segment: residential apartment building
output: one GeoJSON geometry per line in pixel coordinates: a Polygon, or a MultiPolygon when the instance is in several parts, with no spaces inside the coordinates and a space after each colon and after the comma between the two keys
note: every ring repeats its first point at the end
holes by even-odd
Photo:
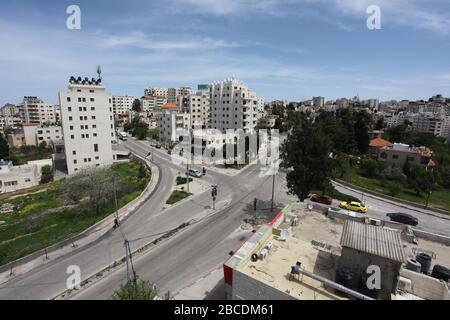
{"type": "Polygon", "coordinates": [[[15,116],[10,116],[4,115],[6,116],[1,115],[0,118],[0,131],[4,131],[5,126],[6,127],[15,128],[20,126],[23,124],[23,120],[21,117],[15,116]]]}
{"type": "Polygon", "coordinates": [[[233,78],[220,82],[214,82],[211,86],[210,94],[211,96],[211,105],[210,109],[211,119],[210,125],[212,129],[220,130],[224,133],[229,129],[233,130],[238,129],[243,129],[245,133],[254,130],[260,117],[264,114],[264,104],[263,100],[257,97],[256,93],[250,90],[242,81],[233,78]]]}
{"type": "Polygon", "coordinates": [[[184,129],[189,130],[191,126],[191,115],[187,113],[178,113],[176,109],[172,111],[167,109],[155,115],[158,132],[161,140],[167,142],[173,142],[177,141],[178,137],[176,130],[179,129],[184,129]]]}
{"type": "Polygon", "coordinates": [[[127,112],[132,109],[133,103],[135,99],[135,97],[127,96],[112,96],[112,102],[113,114],[115,115],[119,114],[123,114],[127,112]]]}
{"type": "Polygon", "coordinates": [[[19,111],[23,119],[26,124],[42,125],[49,124],[56,124],[57,118],[56,106],[52,104],[45,103],[40,99],[36,97],[25,96],[22,103],[19,107],[19,111]]]}
{"type": "Polygon", "coordinates": [[[9,117],[18,116],[20,112],[19,107],[16,106],[12,104],[5,104],[0,110],[0,116],[5,116],[9,117]]]}
{"type": "Polygon", "coordinates": [[[91,80],[86,79],[82,81],[71,78],[67,93],[62,90],[59,94],[65,150],[66,161],[69,175],[79,172],[84,168],[98,166],[110,165],[115,160],[113,155],[112,144],[116,142],[112,104],[112,97],[101,84],[100,80],[91,80]]]}
{"type": "Polygon", "coordinates": [[[312,102],[313,100],[313,106],[316,107],[320,108],[324,106],[325,104],[325,97],[313,97],[312,102]]]}
{"type": "Polygon", "coordinates": [[[163,96],[143,96],[141,100],[142,107],[142,111],[147,112],[161,111],[162,107],[167,103],[167,98],[163,96]]]}
{"type": "Polygon", "coordinates": [[[42,142],[46,142],[47,145],[51,145],[53,143],[63,140],[63,131],[61,126],[50,126],[46,127],[41,127],[37,128],[36,133],[36,137],[37,143],[38,145],[42,143],[42,142]]]}
{"type": "Polygon", "coordinates": [[[192,89],[188,87],[181,87],[179,88],[170,88],[168,89],[167,98],[167,102],[170,103],[177,103],[177,101],[180,101],[180,97],[184,97],[188,96],[192,94],[192,89]]]}
{"type": "Polygon", "coordinates": [[[146,96],[161,97],[167,99],[168,95],[168,89],[166,88],[155,88],[149,87],[151,88],[146,88],[144,91],[144,95],[146,96]]]}
{"type": "Polygon", "coordinates": [[[412,123],[413,130],[416,132],[426,133],[430,133],[436,136],[442,137],[446,138],[449,133],[450,121],[450,117],[444,116],[429,112],[425,113],[419,113],[409,116],[409,119],[412,123]]]}
{"type": "Polygon", "coordinates": [[[209,92],[204,92],[200,91],[195,94],[191,95],[187,98],[188,100],[188,108],[191,119],[191,129],[204,129],[208,128],[210,120],[210,96],[209,92]]]}

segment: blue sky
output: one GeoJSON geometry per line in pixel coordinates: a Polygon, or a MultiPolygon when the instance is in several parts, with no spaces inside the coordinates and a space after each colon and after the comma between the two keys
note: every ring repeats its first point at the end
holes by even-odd
{"type": "Polygon", "coordinates": [[[189,0],[118,1],[104,0],[74,1],[56,0],[24,1],[1,1],[0,8],[0,106],[7,102],[19,103],[24,95],[36,95],[50,102],[57,102],[58,91],[66,89],[70,75],[95,76],[96,65],[102,65],[105,85],[110,93],[120,95],[125,94],[141,96],[145,87],[195,86],[199,83],[208,83],[234,76],[241,79],[266,100],[279,99],[302,100],[319,95],[332,99],[357,95],[363,98],[398,99],[424,99],[438,93],[450,97],[450,1],[446,0],[189,0]],[[382,30],[367,30],[367,7],[373,3],[381,7],[382,30]],[[81,7],[81,30],[68,30],[66,8],[73,3],[81,7]]]}

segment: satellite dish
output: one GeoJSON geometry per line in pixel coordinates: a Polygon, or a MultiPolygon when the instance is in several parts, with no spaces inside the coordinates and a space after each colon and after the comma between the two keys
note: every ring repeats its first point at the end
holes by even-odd
{"type": "Polygon", "coordinates": [[[288,231],[284,229],[285,230],[281,230],[280,237],[282,241],[286,241],[289,237],[289,233],[288,231]]]}

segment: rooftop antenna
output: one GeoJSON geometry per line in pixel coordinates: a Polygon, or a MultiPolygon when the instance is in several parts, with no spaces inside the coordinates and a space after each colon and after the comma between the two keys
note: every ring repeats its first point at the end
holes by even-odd
{"type": "Polygon", "coordinates": [[[101,81],[102,78],[101,75],[102,73],[101,66],[99,65],[97,67],[97,71],[98,77],[101,81]]]}

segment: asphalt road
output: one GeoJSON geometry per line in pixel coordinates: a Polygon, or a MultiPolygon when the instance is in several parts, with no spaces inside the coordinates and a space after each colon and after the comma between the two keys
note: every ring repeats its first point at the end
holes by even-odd
{"type": "MultiPolygon", "coordinates": [[[[210,183],[219,185],[218,208],[224,208],[215,214],[203,219],[211,210],[211,196],[208,190],[168,209],[162,209],[171,192],[177,172],[184,172],[185,168],[172,163],[166,151],[150,148],[149,143],[130,140],[124,144],[133,152],[145,157],[151,149],[155,160],[161,170],[161,182],[154,195],[122,225],[124,234],[130,241],[133,250],[159,237],[162,232],[170,230],[185,222],[195,219],[200,221],[165,242],[143,253],[134,263],[137,275],[156,284],[162,293],[169,291],[175,292],[189,285],[210,271],[220,267],[227,258],[230,251],[237,249],[240,245],[251,233],[250,229],[242,230],[244,219],[254,215],[252,205],[254,197],[261,199],[258,203],[258,215],[274,216],[276,212],[269,211],[272,182],[272,177],[260,176],[260,167],[256,165],[249,166],[239,175],[232,177],[209,170],[207,176],[203,178],[210,183]]],[[[83,280],[124,256],[123,239],[121,232],[109,233],[96,242],[12,280],[0,286],[0,299],[51,299],[66,289],[67,267],[71,265],[81,266],[83,280]]],[[[108,299],[119,285],[126,281],[125,269],[122,267],[75,295],[75,299],[108,299]]],[[[365,194],[365,201],[369,207],[369,215],[384,219],[387,212],[410,212],[399,206],[365,194]]],[[[419,219],[420,227],[427,231],[449,234],[450,226],[449,221],[411,210],[419,219]]],[[[275,191],[276,206],[280,209],[286,202],[295,201],[294,197],[287,195],[284,174],[280,173],[276,176],[275,191]]],[[[342,191],[360,198],[360,193],[340,189],[342,191]]]]}
{"type": "Polygon", "coordinates": [[[433,216],[434,213],[428,210],[418,208],[406,205],[400,203],[396,204],[378,197],[365,193],[363,194],[359,191],[343,186],[336,186],[336,189],[340,192],[353,196],[362,200],[368,207],[367,215],[373,217],[384,220],[391,220],[385,215],[388,213],[400,212],[409,214],[418,218],[419,222],[418,226],[413,227],[428,232],[436,233],[447,236],[450,236],[450,220],[437,216],[433,216]]]}
{"type": "MultiPolygon", "coordinates": [[[[124,239],[121,232],[117,230],[107,234],[99,240],[85,247],[80,248],[69,254],[37,268],[27,274],[21,275],[0,286],[0,299],[51,299],[65,290],[67,277],[66,271],[69,266],[74,265],[80,266],[83,280],[95,274],[106,267],[114,261],[124,257],[124,239]]],[[[175,173],[180,171],[184,172],[184,167],[174,165],[164,150],[153,150],[154,160],[161,168],[161,182],[155,194],[129,218],[122,225],[122,229],[127,239],[131,241],[132,250],[148,243],[157,238],[164,232],[175,228],[183,223],[207,214],[211,206],[211,198],[209,190],[192,198],[187,201],[164,210],[162,209],[171,192],[175,179],[175,173]]],[[[246,196],[256,189],[260,188],[261,182],[268,177],[260,177],[258,166],[252,166],[236,177],[232,177],[210,170],[205,178],[210,184],[219,184],[219,193],[217,207],[226,206],[232,206],[247,200],[246,196]]],[[[148,142],[141,142],[130,140],[125,145],[133,152],[143,156],[147,155],[150,148],[148,142]]],[[[211,236],[215,239],[220,239],[220,235],[229,235],[242,221],[238,224],[239,218],[236,218],[236,223],[229,226],[222,225],[218,228],[221,233],[216,233],[211,236]]],[[[172,251],[170,255],[172,259],[181,255],[172,251]]],[[[111,289],[118,287],[119,282],[111,284],[111,289]]],[[[170,265],[170,261],[160,263],[165,266],[170,265]]],[[[189,282],[191,278],[187,277],[182,285],[189,282]]]]}

